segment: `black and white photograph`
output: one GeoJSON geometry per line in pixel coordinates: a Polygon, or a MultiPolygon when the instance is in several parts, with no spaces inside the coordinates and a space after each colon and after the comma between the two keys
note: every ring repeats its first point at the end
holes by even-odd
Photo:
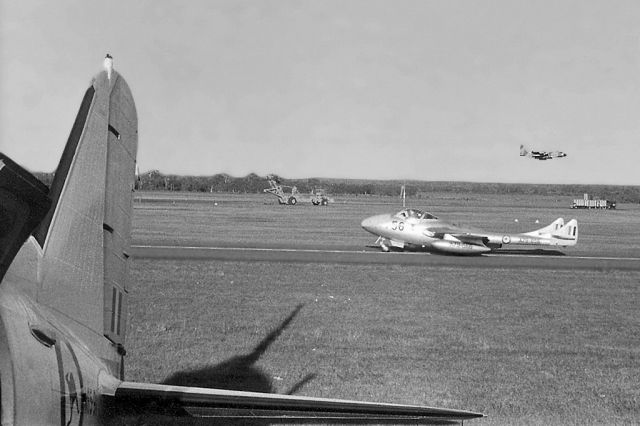
{"type": "Polygon", "coordinates": [[[272,425],[281,424],[640,425],[640,3],[636,1],[572,0],[198,0],[84,1],[0,0],[0,424],[5,425],[272,425]]]}

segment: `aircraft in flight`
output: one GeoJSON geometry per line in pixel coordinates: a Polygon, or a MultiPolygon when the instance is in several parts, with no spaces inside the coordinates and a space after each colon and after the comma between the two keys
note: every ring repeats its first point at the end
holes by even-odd
{"type": "Polygon", "coordinates": [[[173,385],[130,382],[124,379],[125,342],[128,296],[130,287],[128,274],[132,204],[138,136],[137,111],[129,86],[117,71],[111,67],[94,77],[84,96],[50,188],[0,152],[0,372],[1,424],[7,425],[61,424],[66,426],[104,424],[125,412],[151,415],[168,407],[186,416],[208,408],[206,415],[221,423],[251,421],[270,421],[340,423],[435,423],[458,422],[484,416],[475,412],[422,406],[365,402],[173,385]]]}
{"type": "Polygon", "coordinates": [[[433,214],[416,209],[406,208],[394,214],[385,214],[368,217],[362,221],[361,226],[367,231],[379,237],[376,242],[383,251],[388,251],[392,248],[401,249],[430,250],[462,255],[475,255],[489,252],[491,250],[513,245],[562,246],[574,246],[578,239],[578,223],[574,218],[565,224],[562,218],[557,219],[549,225],[540,229],[526,233],[512,234],[485,232],[448,223],[437,218],[433,214]]]}
{"type": "Polygon", "coordinates": [[[520,156],[524,156],[539,160],[547,160],[555,158],[560,158],[565,157],[568,155],[561,151],[552,151],[548,152],[544,151],[529,151],[524,145],[520,145],[520,156]]]}

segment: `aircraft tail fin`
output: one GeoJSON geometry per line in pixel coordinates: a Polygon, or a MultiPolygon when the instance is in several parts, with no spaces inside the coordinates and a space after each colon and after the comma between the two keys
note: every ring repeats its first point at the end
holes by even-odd
{"type": "Polygon", "coordinates": [[[525,156],[529,154],[528,150],[526,149],[524,145],[521,144],[520,147],[520,156],[525,156]]]}
{"type": "Polygon", "coordinates": [[[572,246],[577,244],[578,238],[578,223],[576,219],[572,219],[556,231],[552,233],[552,238],[564,241],[561,245],[572,246]]]}
{"type": "Polygon", "coordinates": [[[563,218],[558,218],[548,225],[540,229],[525,233],[524,235],[541,236],[550,235],[562,228],[565,224],[563,218]]]}
{"type": "Polygon", "coordinates": [[[122,344],[124,340],[129,249],[133,191],[137,143],[137,115],[131,91],[123,78],[114,70],[109,77],[104,70],[94,78],[84,96],[50,189],[52,207],[34,236],[43,248],[41,267],[42,274],[37,295],[38,301],[71,318],[74,331],[80,331],[83,335],[106,336],[115,344],[122,344]]]}

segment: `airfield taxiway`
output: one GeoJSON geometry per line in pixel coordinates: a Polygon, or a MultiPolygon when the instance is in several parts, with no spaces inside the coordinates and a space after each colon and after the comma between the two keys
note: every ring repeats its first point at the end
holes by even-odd
{"type": "Polygon", "coordinates": [[[150,194],[163,200],[137,200],[134,211],[130,311],[134,313],[128,338],[128,375],[136,381],[162,381],[170,371],[195,369],[202,360],[223,360],[244,352],[273,324],[300,302],[306,306],[282,341],[272,347],[260,362],[278,390],[311,372],[319,374],[303,391],[312,395],[352,397],[378,395],[374,399],[407,401],[473,408],[490,415],[477,424],[580,424],[632,423],[638,416],[637,391],[637,312],[640,269],[640,205],[626,205],[616,211],[573,211],[554,197],[540,198],[505,196],[492,198],[429,194],[429,199],[413,201],[453,221],[505,232],[523,232],[559,217],[574,217],[580,222],[580,241],[575,248],[507,251],[474,257],[450,256],[418,252],[386,253],[370,246],[375,239],[359,226],[365,216],[396,210],[396,206],[379,202],[381,198],[359,197],[325,207],[265,205],[264,195],[150,194]]]}
{"type": "Polygon", "coordinates": [[[385,253],[373,248],[362,250],[346,247],[330,247],[312,246],[296,247],[272,246],[181,246],[159,245],[135,245],[130,248],[133,258],[162,259],[187,259],[237,261],[252,261],[310,263],[361,264],[411,265],[426,266],[445,266],[479,268],[503,268],[507,269],[520,268],[538,269],[613,270],[640,270],[640,258],[626,257],[614,257],[591,255],[566,255],[560,252],[544,250],[507,250],[476,256],[462,256],[444,255],[425,252],[393,252],[385,253]]]}

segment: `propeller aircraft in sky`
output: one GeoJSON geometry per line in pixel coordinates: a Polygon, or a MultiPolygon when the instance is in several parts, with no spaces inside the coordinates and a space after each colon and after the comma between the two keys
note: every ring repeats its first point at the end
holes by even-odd
{"type": "Polygon", "coordinates": [[[546,160],[556,158],[560,158],[565,157],[568,155],[561,151],[552,151],[548,152],[544,151],[529,151],[524,145],[520,145],[520,156],[524,156],[539,160],[546,160]]]}
{"type": "Polygon", "coordinates": [[[384,251],[388,251],[392,248],[403,249],[431,250],[454,254],[471,255],[486,253],[492,250],[512,245],[561,246],[574,246],[578,239],[578,224],[574,218],[565,224],[562,218],[557,219],[549,225],[540,229],[526,233],[510,234],[486,232],[450,224],[439,219],[430,213],[415,209],[408,208],[393,214],[385,214],[368,217],[362,221],[361,226],[367,231],[379,237],[376,242],[384,251]]]}
{"type": "Polygon", "coordinates": [[[124,379],[125,340],[129,285],[130,237],[138,132],[136,107],[129,86],[108,60],[107,68],[93,79],[84,96],[50,188],[0,152],[0,389],[2,425],[58,424],[63,426],[106,424],[126,411],[140,416],[170,407],[187,417],[203,409],[220,424],[246,421],[300,423],[371,423],[439,423],[458,422],[483,416],[476,412],[420,406],[366,402],[174,385],[130,382],[124,379]]]}

